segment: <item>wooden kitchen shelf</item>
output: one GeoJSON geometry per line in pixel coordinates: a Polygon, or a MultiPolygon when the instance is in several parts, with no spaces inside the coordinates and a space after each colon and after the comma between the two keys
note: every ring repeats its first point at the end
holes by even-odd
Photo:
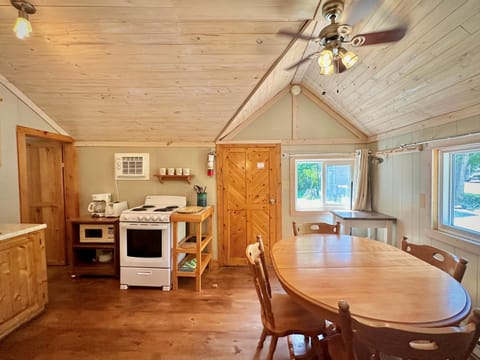
{"type": "Polygon", "coordinates": [[[213,236],[213,206],[208,206],[196,213],[187,213],[189,214],[176,213],[172,214],[170,218],[172,223],[173,233],[173,259],[177,259],[181,253],[187,255],[180,263],[173,266],[172,277],[172,286],[173,290],[178,289],[178,277],[194,277],[196,281],[195,291],[201,291],[201,276],[208,266],[212,258],[211,252],[213,236]],[[178,239],[178,223],[182,222],[188,223],[188,232],[183,239],[178,239]],[[190,269],[185,269],[184,264],[193,260],[197,260],[195,268],[190,269]]]}
{"type": "Polygon", "coordinates": [[[193,178],[193,175],[166,175],[154,174],[154,176],[158,178],[159,182],[163,184],[164,180],[181,180],[191,183],[191,179],[193,178]]]}
{"type": "Polygon", "coordinates": [[[184,258],[178,265],[178,271],[177,276],[186,277],[197,277],[197,269],[199,266],[200,273],[203,273],[205,269],[208,265],[211,259],[211,254],[207,253],[202,253],[201,256],[200,266],[197,261],[197,265],[196,268],[189,271],[185,270],[181,270],[185,263],[192,260],[193,259],[197,257],[194,255],[189,255],[184,258]]]}

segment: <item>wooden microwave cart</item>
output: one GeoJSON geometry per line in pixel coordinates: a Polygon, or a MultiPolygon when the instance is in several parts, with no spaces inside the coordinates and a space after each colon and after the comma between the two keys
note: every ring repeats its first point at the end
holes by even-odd
{"type": "Polygon", "coordinates": [[[70,253],[71,271],[71,276],[74,277],[82,275],[86,275],[119,276],[119,217],[110,218],[104,217],[97,218],[89,216],[74,218],[69,220],[68,233],[70,253]],[[114,242],[110,243],[98,243],[94,242],[80,243],[79,230],[81,224],[102,224],[114,226],[114,242]],[[111,252],[112,256],[111,260],[105,263],[98,262],[95,257],[96,250],[101,250],[111,252]]]}
{"type": "Polygon", "coordinates": [[[179,254],[186,254],[185,258],[178,264],[173,267],[172,276],[173,290],[178,289],[178,277],[194,277],[196,282],[195,291],[201,291],[201,277],[212,258],[211,249],[213,237],[213,206],[207,206],[201,211],[194,213],[175,213],[171,215],[171,219],[173,231],[173,246],[172,257],[174,264],[179,254]],[[184,222],[188,224],[186,237],[182,239],[178,239],[178,222],[184,222]],[[196,259],[196,265],[194,269],[189,270],[184,268],[184,263],[192,261],[192,259],[196,259]]]}

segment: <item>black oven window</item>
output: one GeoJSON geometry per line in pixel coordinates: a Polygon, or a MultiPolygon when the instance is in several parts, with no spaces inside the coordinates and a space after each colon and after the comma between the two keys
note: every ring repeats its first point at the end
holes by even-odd
{"type": "Polygon", "coordinates": [[[162,230],[147,230],[131,229],[127,229],[127,256],[134,257],[152,258],[157,257],[162,257],[162,230]]]}

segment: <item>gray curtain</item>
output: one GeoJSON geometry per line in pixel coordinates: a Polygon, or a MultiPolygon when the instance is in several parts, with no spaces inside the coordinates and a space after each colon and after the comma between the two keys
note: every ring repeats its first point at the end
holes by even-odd
{"type": "Polygon", "coordinates": [[[369,153],[368,149],[361,149],[355,151],[354,173],[353,190],[353,199],[352,210],[371,211],[371,204],[370,197],[371,199],[370,183],[369,160],[369,153]]]}

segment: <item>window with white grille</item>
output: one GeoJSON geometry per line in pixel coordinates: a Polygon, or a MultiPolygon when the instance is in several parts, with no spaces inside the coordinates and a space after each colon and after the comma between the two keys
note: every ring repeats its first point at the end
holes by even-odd
{"type": "Polygon", "coordinates": [[[120,180],[149,180],[149,153],[115,153],[115,179],[120,180]]]}

